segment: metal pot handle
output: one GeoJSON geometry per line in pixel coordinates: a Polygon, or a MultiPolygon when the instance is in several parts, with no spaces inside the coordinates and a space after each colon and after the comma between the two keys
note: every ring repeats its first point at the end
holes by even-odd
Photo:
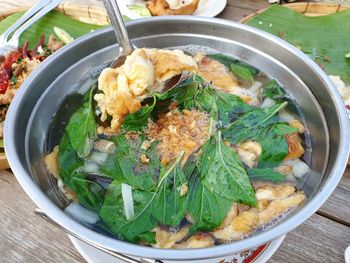
{"type": "Polygon", "coordinates": [[[35,207],[34,212],[35,214],[49,222],[56,227],[61,229],[68,234],[100,250],[108,254],[125,262],[130,263],[163,263],[163,261],[154,259],[141,258],[140,260],[137,260],[126,255],[109,250],[89,241],[79,236],[62,226],[58,224],[44,212],[40,209],[35,207]]]}

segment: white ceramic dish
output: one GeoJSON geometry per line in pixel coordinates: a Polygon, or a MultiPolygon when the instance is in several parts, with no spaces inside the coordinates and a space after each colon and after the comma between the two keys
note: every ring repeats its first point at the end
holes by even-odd
{"type": "Polygon", "coordinates": [[[348,246],[345,252],[345,261],[346,263],[350,263],[350,246],[348,246]]]}
{"type": "MultiPolygon", "coordinates": [[[[200,0],[200,2],[198,8],[193,15],[197,16],[210,17],[214,17],[221,13],[225,7],[227,3],[227,0],[200,0]]],[[[143,0],[119,0],[118,4],[123,15],[125,15],[132,19],[137,19],[142,17],[136,13],[137,12],[132,11],[127,7],[130,5],[136,5],[145,6],[145,1],[143,0]]]]}
{"type": "MultiPolygon", "coordinates": [[[[285,238],[285,235],[257,248],[238,253],[228,257],[224,257],[220,260],[216,259],[211,259],[201,260],[201,263],[220,263],[224,262],[247,263],[264,263],[268,261],[277,250],[280,246],[285,238]]],[[[69,235],[69,237],[74,246],[82,256],[88,263],[122,263],[122,261],[81,241],[69,235]]],[[[189,262],[194,262],[192,261],[181,261],[182,263],[189,262]]]]}

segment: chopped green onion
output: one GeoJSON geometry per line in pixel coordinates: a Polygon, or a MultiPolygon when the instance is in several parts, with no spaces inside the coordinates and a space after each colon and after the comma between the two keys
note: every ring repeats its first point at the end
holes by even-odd
{"type": "Polygon", "coordinates": [[[54,27],[53,29],[56,35],[57,35],[60,40],[64,42],[64,44],[67,44],[73,41],[74,39],[68,32],[63,29],[58,27],[54,27]]]}
{"type": "Polygon", "coordinates": [[[127,220],[132,220],[134,217],[134,208],[132,192],[132,188],[130,185],[123,183],[121,185],[122,195],[124,206],[124,210],[125,216],[127,220]]]}
{"type": "Polygon", "coordinates": [[[139,15],[139,16],[144,17],[150,17],[152,16],[149,10],[145,7],[137,5],[128,5],[129,10],[133,11],[139,15]]]}

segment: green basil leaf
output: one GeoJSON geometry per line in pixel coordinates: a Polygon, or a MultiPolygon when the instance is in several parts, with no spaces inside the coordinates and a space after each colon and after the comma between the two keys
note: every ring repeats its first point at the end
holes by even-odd
{"type": "Polygon", "coordinates": [[[102,186],[97,183],[86,178],[86,174],[82,173],[75,173],[71,175],[68,181],[64,182],[68,187],[76,193],[76,196],[80,204],[96,212],[99,212],[103,204],[104,198],[106,191],[102,186]]]}
{"type": "Polygon", "coordinates": [[[131,220],[127,220],[124,211],[124,205],[121,190],[121,183],[118,181],[113,181],[109,187],[100,213],[101,219],[110,227],[112,232],[131,242],[136,242],[145,237],[150,230],[156,225],[155,217],[162,223],[173,225],[178,225],[183,218],[186,211],[187,199],[187,195],[181,196],[179,187],[181,187],[182,183],[186,183],[186,179],[181,169],[180,163],[184,154],[182,154],[173,165],[166,170],[162,176],[155,191],[142,190],[134,186],[132,192],[134,208],[134,218],[131,220]],[[168,195],[163,194],[164,188],[168,195]]]}
{"type": "Polygon", "coordinates": [[[247,170],[249,177],[252,180],[260,180],[271,181],[275,183],[280,182],[282,182],[285,178],[286,176],[278,172],[277,172],[270,168],[261,168],[263,169],[256,168],[252,168],[247,170]]]}
{"type": "Polygon", "coordinates": [[[118,180],[122,177],[127,184],[146,190],[154,188],[158,179],[161,165],[159,156],[156,150],[156,142],[152,142],[150,146],[147,150],[141,147],[144,140],[143,134],[134,133],[132,134],[122,134],[114,138],[113,139],[117,147],[115,153],[109,157],[102,171],[106,173],[110,176],[118,180]],[[150,161],[147,163],[141,163],[141,157],[144,153],[150,161]]]}
{"type": "Polygon", "coordinates": [[[220,126],[226,126],[234,120],[241,114],[255,108],[247,104],[239,97],[235,95],[226,93],[212,88],[201,78],[195,75],[188,78],[167,92],[157,95],[159,100],[171,99],[175,100],[180,108],[189,110],[192,109],[196,109],[210,113],[213,119],[219,122],[220,126]]]}
{"type": "Polygon", "coordinates": [[[254,76],[251,71],[247,68],[240,65],[235,64],[231,64],[230,69],[231,70],[233,74],[242,79],[247,80],[253,83],[254,81],[254,76]]]}
{"type": "Polygon", "coordinates": [[[271,130],[271,132],[275,135],[284,135],[298,132],[298,129],[291,126],[285,123],[279,122],[281,123],[278,123],[274,124],[271,130]]]}
{"type": "Polygon", "coordinates": [[[156,98],[157,97],[153,96],[153,104],[149,106],[145,106],[133,113],[128,114],[125,119],[123,125],[123,130],[128,131],[141,131],[143,127],[147,125],[149,117],[154,109],[156,104],[156,98]]]}
{"type": "Polygon", "coordinates": [[[230,70],[231,70],[231,66],[232,64],[237,65],[242,68],[248,69],[253,76],[254,76],[259,73],[259,71],[258,69],[239,61],[240,60],[221,54],[215,54],[206,56],[217,61],[224,65],[230,70]]]}
{"type": "Polygon", "coordinates": [[[83,163],[79,158],[76,151],[73,148],[68,137],[65,133],[59,146],[59,153],[58,158],[60,170],[60,177],[64,183],[66,185],[73,191],[75,192],[80,203],[86,207],[95,211],[99,211],[104,199],[105,189],[95,182],[86,179],[86,175],[79,171],[83,164],[83,163]]]}
{"type": "Polygon", "coordinates": [[[183,218],[186,212],[187,207],[188,193],[188,182],[186,177],[182,169],[181,165],[181,161],[183,157],[183,152],[177,160],[166,172],[161,179],[160,183],[158,187],[157,193],[153,203],[153,216],[162,224],[173,226],[179,225],[183,218]]]}
{"type": "Polygon", "coordinates": [[[210,190],[203,185],[197,175],[191,177],[190,184],[190,193],[188,211],[190,215],[194,222],[191,231],[192,232],[199,230],[205,231],[209,231],[219,226],[223,221],[227,215],[228,212],[233,203],[233,201],[226,198],[220,195],[215,192],[210,190]]]}
{"type": "Polygon", "coordinates": [[[235,120],[242,114],[252,110],[256,108],[245,103],[241,98],[235,95],[219,91],[216,91],[214,98],[218,109],[218,120],[221,127],[225,127],[233,121],[235,120]]]}
{"type": "Polygon", "coordinates": [[[83,161],[80,160],[78,156],[76,151],[73,148],[67,135],[68,134],[64,134],[59,145],[59,152],[58,156],[60,175],[61,179],[65,182],[69,180],[70,175],[72,175],[76,170],[82,166],[83,166],[83,161]]]}
{"type": "Polygon", "coordinates": [[[254,76],[259,73],[259,70],[254,67],[243,63],[238,60],[228,56],[221,54],[215,54],[211,55],[208,55],[208,57],[217,61],[224,65],[229,69],[230,69],[232,64],[234,64],[247,69],[250,71],[253,76],[254,76]]]}
{"type": "Polygon", "coordinates": [[[281,87],[276,80],[272,80],[269,82],[263,87],[262,96],[271,98],[272,99],[281,99],[285,96],[285,92],[283,91],[281,87]]]}
{"type": "Polygon", "coordinates": [[[130,221],[126,219],[124,211],[124,206],[121,188],[121,183],[117,181],[113,181],[110,185],[107,191],[103,205],[100,211],[100,216],[104,223],[110,228],[111,232],[130,242],[138,242],[143,235],[151,230],[155,227],[156,223],[152,216],[152,201],[154,197],[154,192],[140,190],[136,188],[132,190],[134,209],[134,218],[130,221]]]}
{"type": "Polygon", "coordinates": [[[66,132],[69,138],[73,148],[78,154],[78,156],[83,158],[87,157],[90,153],[93,146],[93,142],[96,136],[96,128],[97,128],[95,120],[92,105],[92,100],[94,87],[85,95],[81,108],[72,115],[66,128],[66,132]]]}
{"type": "Polygon", "coordinates": [[[282,102],[284,103],[274,105],[270,107],[262,108],[257,108],[248,112],[244,114],[235,121],[228,126],[223,132],[224,138],[229,141],[233,144],[250,139],[255,140],[260,137],[265,130],[261,129],[268,126],[279,121],[279,119],[276,114],[287,105],[287,102],[282,102]]]}
{"type": "Polygon", "coordinates": [[[156,233],[154,232],[148,231],[144,233],[139,235],[139,240],[141,241],[145,241],[149,244],[155,244],[156,242],[156,233]]]}
{"type": "Polygon", "coordinates": [[[216,135],[212,137],[206,142],[202,148],[203,153],[198,160],[198,173],[204,186],[211,191],[230,200],[244,204],[254,206],[258,205],[257,204],[255,196],[255,192],[250,182],[249,178],[243,165],[238,156],[233,149],[225,144],[222,140],[220,130],[216,135]]]}
{"type": "Polygon", "coordinates": [[[100,167],[100,172],[104,175],[112,178],[116,181],[122,182],[124,177],[123,176],[123,172],[120,167],[119,164],[116,154],[113,154],[109,155],[105,163],[101,166],[100,167]]]}
{"type": "Polygon", "coordinates": [[[239,60],[233,58],[222,54],[217,53],[219,54],[208,55],[207,57],[208,57],[217,61],[224,65],[228,68],[230,68],[231,64],[233,64],[239,62],[239,60]]]}
{"type": "Polygon", "coordinates": [[[160,100],[167,100],[169,99],[176,100],[180,108],[190,109],[198,106],[194,100],[198,94],[201,90],[200,88],[204,80],[196,74],[185,79],[171,89],[165,92],[161,93],[156,93],[155,96],[160,100]]]}
{"type": "Polygon", "coordinates": [[[284,159],[287,156],[289,147],[284,135],[292,133],[299,131],[297,129],[283,123],[276,123],[271,126],[266,132],[264,136],[261,136],[258,140],[262,147],[262,153],[259,158],[258,167],[261,168],[272,168],[278,166],[284,159]]]}

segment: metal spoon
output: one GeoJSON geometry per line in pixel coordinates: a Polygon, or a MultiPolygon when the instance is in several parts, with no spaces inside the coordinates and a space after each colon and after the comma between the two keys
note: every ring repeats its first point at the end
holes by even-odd
{"type": "Polygon", "coordinates": [[[132,53],[134,49],[130,42],[124,22],[116,0],[103,0],[104,5],[106,9],[116,36],[119,46],[119,56],[114,60],[110,66],[110,67],[115,68],[119,67],[123,65],[126,59],[126,57],[132,53]]]}

